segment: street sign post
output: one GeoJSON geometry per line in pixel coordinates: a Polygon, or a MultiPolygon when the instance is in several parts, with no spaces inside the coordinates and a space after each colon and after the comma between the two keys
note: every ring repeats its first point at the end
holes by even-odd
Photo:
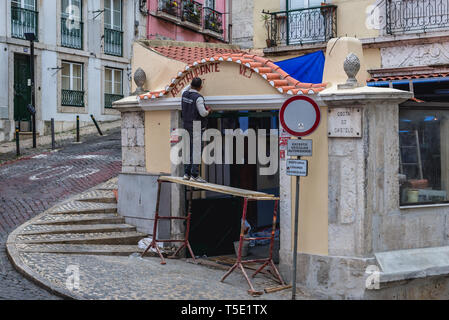
{"type": "Polygon", "coordinates": [[[312,156],[312,140],[303,140],[300,138],[309,135],[315,131],[320,124],[321,116],[320,110],[316,102],[311,98],[304,96],[295,96],[285,101],[280,111],[280,121],[283,129],[293,136],[299,137],[296,139],[289,139],[288,144],[287,155],[299,157],[296,159],[288,159],[286,163],[287,175],[296,176],[295,211],[293,261],[292,284],[292,300],[296,300],[296,281],[297,259],[298,233],[299,198],[300,176],[307,176],[308,172],[308,162],[305,160],[300,160],[300,156],[312,156]]]}

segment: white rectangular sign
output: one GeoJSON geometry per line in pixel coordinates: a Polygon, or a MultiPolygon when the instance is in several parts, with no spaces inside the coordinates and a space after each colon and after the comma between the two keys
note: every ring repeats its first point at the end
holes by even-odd
{"type": "Polygon", "coordinates": [[[289,139],[288,142],[287,155],[290,156],[312,156],[312,140],[310,139],[289,139]]]}
{"type": "Polygon", "coordinates": [[[308,161],[306,160],[296,160],[289,159],[286,163],[287,175],[292,176],[307,176],[308,172],[308,161]]]}
{"type": "Polygon", "coordinates": [[[328,137],[362,137],[362,118],[361,116],[362,112],[362,108],[328,108],[328,137]]]}

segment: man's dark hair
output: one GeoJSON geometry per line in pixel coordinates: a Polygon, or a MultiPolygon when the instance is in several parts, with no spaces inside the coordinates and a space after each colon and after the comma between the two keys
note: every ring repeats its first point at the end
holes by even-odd
{"type": "Polygon", "coordinates": [[[200,78],[196,77],[192,80],[191,85],[191,87],[197,89],[199,89],[200,88],[202,84],[202,80],[200,78]]]}

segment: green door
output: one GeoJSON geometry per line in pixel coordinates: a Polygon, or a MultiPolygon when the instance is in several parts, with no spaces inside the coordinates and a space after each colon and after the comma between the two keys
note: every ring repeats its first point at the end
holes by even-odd
{"type": "Polygon", "coordinates": [[[19,54],[15,54],[14,59],[14,119],[17,125],[20,125],[21,131],[31,131],[31,115],[27,109],[27,105],[31,103],[31,86],[28,86],[28,82],[30,78],[30,65],[29,56],[19,54]]]}

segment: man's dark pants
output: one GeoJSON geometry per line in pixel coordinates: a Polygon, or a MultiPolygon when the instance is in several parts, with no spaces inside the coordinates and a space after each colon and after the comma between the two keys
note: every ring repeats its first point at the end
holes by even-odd
{"type": "MultiPolygon", "coordinates": [[[[194,155],[193,148],[193,129],[191,124],[187,125],[188,124],[184,124],[184,128],[189,134],[189,140],[190,160],[189,164],[185,164],[184,167],[184,174],[195,178],[199,176],[199,170],[200,164],[194,164],[193,161],[194,157],[192,156],[194,155]]],[[[202,144],[200,144],[200,155],[202,152],[202,144]]],[[[202,128],[201,133],[202,135],[203,130],[202,128]]]]}

